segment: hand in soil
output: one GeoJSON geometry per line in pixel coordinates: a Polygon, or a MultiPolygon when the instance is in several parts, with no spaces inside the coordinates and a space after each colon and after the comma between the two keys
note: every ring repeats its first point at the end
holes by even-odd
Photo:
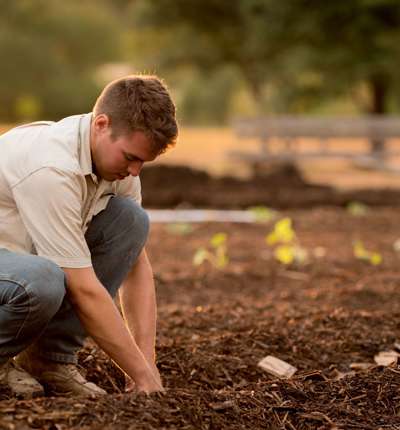
{"type": "Polygon", "coordinates": [[[126,376],[126,383],[125,392],[129,393],[130,392],[143,392],[149,394],[153,392],[165,392],[165,389],[163,387],[160,375],[158,370],[155,364],[151,364],[150,367],[152,371],[152,375],[140,382],[136,383],[128,376],[126,376]]]}

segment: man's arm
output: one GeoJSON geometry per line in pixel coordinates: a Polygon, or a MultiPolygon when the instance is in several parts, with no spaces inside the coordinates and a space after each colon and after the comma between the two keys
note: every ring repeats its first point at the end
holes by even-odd
{"type": "Polygon", "coordinates": [[[162,390],[161,384],[132,336],[127,329],[122,318],[111,297],[96,276],[92,268],[82,268],[78,269],[64,268],[67,279],[67,293],[80,320],[88,333],[109,356],[135,381],[137,389],[148,393],[162,390]]]}
{"type": "Polygon", "coordinates": [[[144,355],[149,364],[154,364],[155,360],[156,314],[156,299],[154,282],[152,269],[145,250],[143,249],[136,262],[128,274],[123,283],[119,293],[120,297],[123,314],[128,327],[137,344],[144,355]]]}

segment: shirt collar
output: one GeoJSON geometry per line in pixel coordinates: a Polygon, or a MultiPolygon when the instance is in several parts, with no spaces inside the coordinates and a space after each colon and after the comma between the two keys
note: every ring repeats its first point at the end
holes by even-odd
{"type": "Polygon", "coordinates": [[[97,178],[93,171],[92,159],[91,155],[90,142],[90,131],[91,127],[92,113],[82,114],[80,121],[79,128],[79,161],[84,175],[91,175],[93,179],[97,182],[97,178]]]}

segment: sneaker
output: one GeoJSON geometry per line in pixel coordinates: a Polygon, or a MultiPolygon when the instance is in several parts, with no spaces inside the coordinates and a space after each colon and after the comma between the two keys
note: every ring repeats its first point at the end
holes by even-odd
{"type": "Polygon", "coordinates": [[[0,383],[8,387],[13,395],[21,399],[30,399],[42,396],[44,396],[44,390],[42,385],[34,378],[17,364],[13,359],[9,359],[8,361],[0,365],[0,383]]]}
{"type": "Polygon", "coordinates": [[[25,351],[17,356],[17,363],[24,369],[36,377],[51,394],[58,395],[64,395],[69,394],[87,397],[99,397],[108,393],[92,382],[88,382],[78,369],[76,365],[56,362],[39,357],[34,355],[28,351],[25,351]]]}

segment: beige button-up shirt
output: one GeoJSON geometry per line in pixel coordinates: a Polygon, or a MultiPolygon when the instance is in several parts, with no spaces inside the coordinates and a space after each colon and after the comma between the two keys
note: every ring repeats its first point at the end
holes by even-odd
{"type": "Polygon", "coordinates": [[[16,252],[36,254],[50,259],[61,267],[72,268],[91,267],[91,257],[84,235],[92,218],[106,207],[109,200],[113,195],[123,195],[141,203],[140,178],[130,176],[120,181],[111,182],[97,178],[93,172],[90,145],[90,129],[92,113],[68,117],[58,122],[38,122],[17,127],[0,136],[0,247],[16,252]]]}

